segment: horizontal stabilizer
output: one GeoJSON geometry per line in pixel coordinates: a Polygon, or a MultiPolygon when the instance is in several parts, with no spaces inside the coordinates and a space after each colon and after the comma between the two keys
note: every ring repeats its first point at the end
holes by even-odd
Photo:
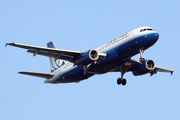
{"type": "Polygon", "coordinates": [[[30,75],[31,76],[44,78],[49,79],[53,77],[55,75],[51,74],[41,73],[29,72],[25,72],[21,71],[20,73],[19,71],[19,74],[30,75]]]}

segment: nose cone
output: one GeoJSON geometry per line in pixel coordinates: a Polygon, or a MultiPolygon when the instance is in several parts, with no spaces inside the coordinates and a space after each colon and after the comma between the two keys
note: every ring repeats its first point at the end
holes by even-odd
{"type": "Polygon", "coordinates": [[[150,33],[145,35],[145,40],[144,38],[145,42],[144,47],[146,49],[150,47],[156,43],[159,38],[159,34],[156,32],[152,32],[154,33],[150,33]]]}
{"type": "Polygon", "coordinates": [[[159,39],[159,34],[157,33],[154,34],[156,41],[159,39]]]}
{"type": "Polygon", "coordinates": [[[157,33],[153,33],[149,35],[147,36],[149,36],[149,40],[152,44],[156,43],[159,38],[159,34],[156,32],[157,33]]]}

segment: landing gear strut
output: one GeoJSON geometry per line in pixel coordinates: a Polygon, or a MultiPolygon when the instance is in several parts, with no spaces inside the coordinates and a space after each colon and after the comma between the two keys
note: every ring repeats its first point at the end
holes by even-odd
{"type": "Polygon", "coordinates": [[[140,53],[140,57],[139,61],[142,63],[146,60],[143,58],[142,57],[144,50],[140,49],[139,51],[140,53]]]}
{"type": "Polygon", "coordinates": [[[127,72],[128,68],[127,66],[121,66],[120,70],[121,72],[121,78],[119,78],[117,79],[117,83],[118,85],[123,84],[121,85],[126,85],[127,82],[126,79],[123,78],[124,74],[127,72]]]}

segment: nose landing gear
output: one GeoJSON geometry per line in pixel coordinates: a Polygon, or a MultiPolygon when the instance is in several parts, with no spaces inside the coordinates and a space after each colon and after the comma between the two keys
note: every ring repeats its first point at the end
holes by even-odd
{"type": "Polygon", "coordinates": [[[139,60],[142,64],[145,60],[145,58],[142,58],[142,57],[144,50],[140,49],[139,52],[140,52],[140,56],[139,60]]]}

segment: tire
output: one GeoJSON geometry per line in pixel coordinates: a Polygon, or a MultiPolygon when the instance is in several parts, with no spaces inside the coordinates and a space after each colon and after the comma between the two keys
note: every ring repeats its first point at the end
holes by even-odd
{"type": "Polygon", "coordinates": [[[126,79],[123,79],[122,81],[122,85],[126,85],[127,82],[126,79]]]}
{"type": "Polygon", "coordinates": [[[120,78],[117,79],[117,83],[119,86],[122,82],[120,78]]]}

